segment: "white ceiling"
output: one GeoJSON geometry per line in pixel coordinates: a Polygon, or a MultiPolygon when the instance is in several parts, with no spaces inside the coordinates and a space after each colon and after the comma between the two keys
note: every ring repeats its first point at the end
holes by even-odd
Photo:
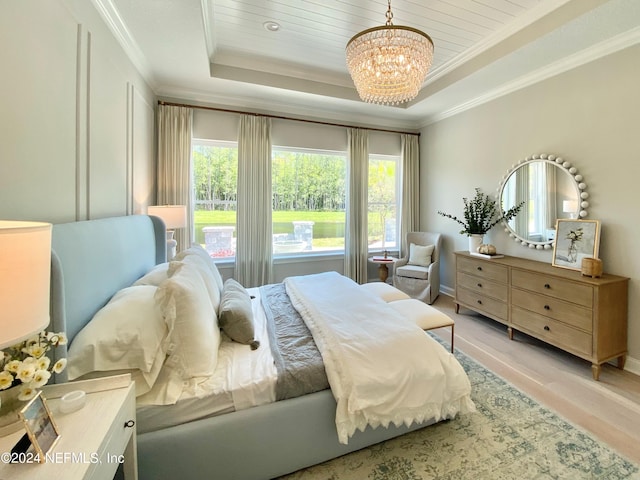
{"type": "Polygon", "coordinates": [[[405,25],[420,29],[431,36],[435,45],[433,66],[417,98],[404,106],[394,107],[367,104],[359,100],[345,64],[345,45],[360,30],[385,24],[386,0],[93,0],[125,50],[159,97],[197,104],[214,104],[242,110],[277,112],[284,115],[314,117],[362,124],[414,129],[640,41],[640,0],[391,0],[394,25],[405,25]],[[268,21],[278,22],[281,28],[276,32],[269,31],[262,25],[268,21]]]}

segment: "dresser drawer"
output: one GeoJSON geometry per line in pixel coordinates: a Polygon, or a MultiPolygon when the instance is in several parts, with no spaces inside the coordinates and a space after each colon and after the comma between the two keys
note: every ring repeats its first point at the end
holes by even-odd
{"type": "Polygon", "coordinates": [[[588,356],[592,356],[592,335],[574,328],[550,318],[513,306],[511,306],[511,313],[512,323],[516,329],[521,329],[522,331],[542,340],[572,352],[588,356]]]}
{"type": "Polygon", "coordinates": [[[590,308],[592,307],[593,299],[593,290],[591,286],[577,283],[564,279],[527,271],[512,269],[511,278],[511,282],[512,286],[536,292],[590,308]]]}
{"type": "Polygon", "coordinates": [[[497,264],[492,264],[490,260],[486,260],[486,261],[457,256],[457,270],[490,280],[503,283],[507,283],[508,279],[508,269],[506,266],[497,264]]]}
{"type": "Polygon", "coordinates": [[[485,313],[495,318],[506,322],[508,317],[508,308],[506,303],[464,288],[456,288],[456,299],[470,308],[481,313],[485,313]]]}
{"type": "Polygon", "coordinates": [[[478,293],[482,295],[486,295],[501,301],[506,302],[508,298],[508,287],[506,284],[493,282],[484,278],[475,276],[466,273],[458,272],[456,280],[456,285],[478,293]]]}
{"type": "Polygon", "coordinates": [[[519,307],[583,330],[590,333],[592,332],[592,310],[582,307],[548,296],[538,294],[523,290],[513,288],[511,291],[511,302],[514,307],[519,307]]]}

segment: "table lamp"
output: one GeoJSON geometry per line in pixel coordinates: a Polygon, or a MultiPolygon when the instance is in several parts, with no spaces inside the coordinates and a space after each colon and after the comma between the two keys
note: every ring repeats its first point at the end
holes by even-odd
{"type": "Polygon", "coordinates": [[[176,253],[177,242],[174,238],[174,230],[177,228],[184,228],[186,225],[186,206],[182,205],[165,205],[161,206],[148,206],[148,215],[156,216],[162,219],[167,229],[166,235],[167,243],[167,260],[172,260],[176,253]]]}
{"type": "Polygon", "coordinates": [[[578,205],[577,201],[573,200],[564,200],[562,204],[563,206],[563,213],[567,213],[569,214],[571,219],[572,219],[576,218],[577,214],[578,205]]]}
{"type": "Polygon", "coordinates": [[[52,225],[48,223],[17,221],[0,221],[0,349],[17,344],[37,334],[46,328],[50,320],[49,313],[51,254],[51,235],[52,225]]]}

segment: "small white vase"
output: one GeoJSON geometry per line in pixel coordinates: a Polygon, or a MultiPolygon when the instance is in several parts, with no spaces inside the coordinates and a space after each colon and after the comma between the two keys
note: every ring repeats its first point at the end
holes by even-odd
{"type": "Polygon", "coordinates": [[[472,234],[468,236],[469,248],[469,252],[472,253],[477,253],[478,248],[483,242],[483,240],[484,236],[480,234],[472,234]]]}

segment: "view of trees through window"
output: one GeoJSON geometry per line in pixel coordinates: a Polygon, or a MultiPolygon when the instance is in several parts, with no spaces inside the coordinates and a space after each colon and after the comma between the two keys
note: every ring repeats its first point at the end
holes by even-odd
{"type": "MultiPolygon", "coordinates": [[[[288,255],[324,251],[344,251],[347,153],[274,147],[272,154],[272,192],[273,246],[275,255],[288,255]]],[[[212,256],[220,258],[235,256],[237,188],[237,144],[230,142],[219,142],[195,140],[192,147],[195,240],[204,246],[212,256]]],[[[371,249],[388,249],[396,246],[396,175],[397,157],[372,156],[369,167],[369,244],[371,249]]]]}

